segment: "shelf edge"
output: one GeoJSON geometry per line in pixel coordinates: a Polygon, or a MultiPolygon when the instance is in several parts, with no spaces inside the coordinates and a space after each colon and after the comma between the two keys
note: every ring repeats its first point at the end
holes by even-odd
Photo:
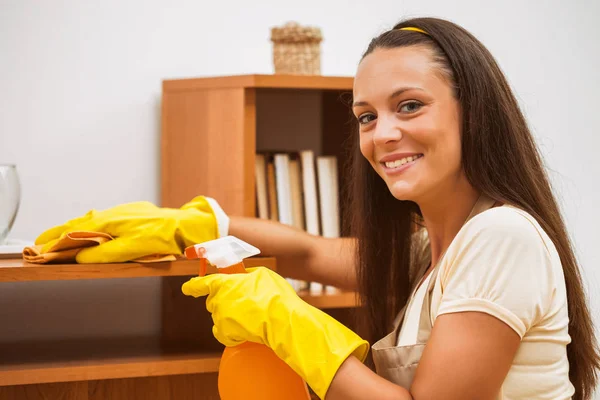
{"type": "Polygon", "coordinates": [[[171,79],[166,79],[162,81],[163,92],[168,93],[191,91],[202,89],[259,88],[301,89],[326,90],[345,90],[352,91],[354,78],[350,76],[297,75],[275,74],[252,74],[250,75],[216,76],[191,78],[171,79]]]}
{"type": "MultiPolygon", "coordinates": [[[[131,278],[181,276],[193,276],[199,274],[199,263],[195,260],[180,260],[172,262],[146,263],[83,264],[29,264],[18,258],[18,260],[0,260],[0,282],[15,282],[61,280],[104,279],[131,278]]],[[[261,266],[276,270],[276,259],[271,257],[257,257],[244,260],[248,267],[261,266]]]]}
{"type": "Polygon", "coordinates": [[[142,377],[146,377],[204,373],[212,373],[218,371],[221,355],[217,354],[211,354],[206,357],[190,358],[178,360],[153,360],[142,362],[105,363],[105,364],[98,363],[86,365],[79,365],[56,367],[24,368],[4,371],[0,371],[0,386],[7,386],[31,384],[38,384],[64,382],[142,377]]]}

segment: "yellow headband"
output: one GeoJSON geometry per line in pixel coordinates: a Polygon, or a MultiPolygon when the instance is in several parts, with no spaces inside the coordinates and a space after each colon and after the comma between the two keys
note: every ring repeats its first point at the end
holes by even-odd
{"type": "Polygon", "coordinates": [[[399,30],[412,31],[419,32],[425,34],[429,36],[429,34],[425,31],[419,28],[413,27],[402,27],[404,28],[399,28],[399,30]]]}

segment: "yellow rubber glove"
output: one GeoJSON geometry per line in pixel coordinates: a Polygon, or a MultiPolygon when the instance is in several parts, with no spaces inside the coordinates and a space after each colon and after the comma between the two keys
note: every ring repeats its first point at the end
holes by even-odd
{"type": "Polygon", "coordinates": [[[300,299],[290,284],[275,272],[263,267],[248,269],[248,274],[215,274],[202,277],[195,277],[183,284],[182,289],[184,294],[196,297],[208,295],[206,305],[214,320],[213,333],[217,340],[227,346],[234,346],[247,341],[264,344],[271,348],[276,354],[304,379],[321,398],[325,398],[326,393],[339,367],[352,354],[363,362],[368,352],[369,344],[349,329],[327,314],[300,299]]]}
{"type": "Polygon", "coordinates": [[[76,257],[77,263],[101,263],[124,262],[151,255],[160,254],[180,255],[187,246],[214,239],[219,237],[217,222],[213,209],[206,197],[198,196],[179,209],[158,207],[149,202],[137,202],[122,204],[102,211],[92,210],[80,217],[69,221],[62,225],[54,227],[42,233],[36,240],[36,244],[43,244],[42,253],[69,232],[80,231],[101,232],[111,235],[115,239],[99,245],[81,250],[76,257]]]}

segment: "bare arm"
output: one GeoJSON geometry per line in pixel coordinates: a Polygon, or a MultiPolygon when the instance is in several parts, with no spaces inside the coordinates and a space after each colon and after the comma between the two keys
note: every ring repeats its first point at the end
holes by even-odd
{"type": "Polygon", "coordinates": [[[325,400],[364,400],[368,399],[421,400],[429,399],[462,400],[470,400],[495,399],[509,370],[520,343],[520,336],[503,322],[488,314],[477,312],[465,312],[442,315],[438,317],[418,367],[409,393],[404,388],[395,385],[378,376],[354,357],[349,357],[341,366],[332,382],[325,400]]]}
{"type": "Polygon", "coordinates": [[[330,239],[311,235],[301,230],[273,221],[255,218],[231,216],[229,227],[229,233],[260,248],[263,255],[277,257],[277,272],[284,276],[301,280],[318,282],[350,290],[356,290],[355,239],[343,238],[330,239]]]}

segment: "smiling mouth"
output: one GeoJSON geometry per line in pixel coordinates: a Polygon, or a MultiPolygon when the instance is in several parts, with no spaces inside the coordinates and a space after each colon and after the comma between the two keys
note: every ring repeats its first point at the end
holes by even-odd
{"type": "Polygon", "coordinates": [[[423,157],[423,154],[415,154],[417,155],[406,157],[401,159],[380,163],[388,170],[397,170],[406,169],[402,167],[405,167],[411,165],[417,160],[423,157]]]}

